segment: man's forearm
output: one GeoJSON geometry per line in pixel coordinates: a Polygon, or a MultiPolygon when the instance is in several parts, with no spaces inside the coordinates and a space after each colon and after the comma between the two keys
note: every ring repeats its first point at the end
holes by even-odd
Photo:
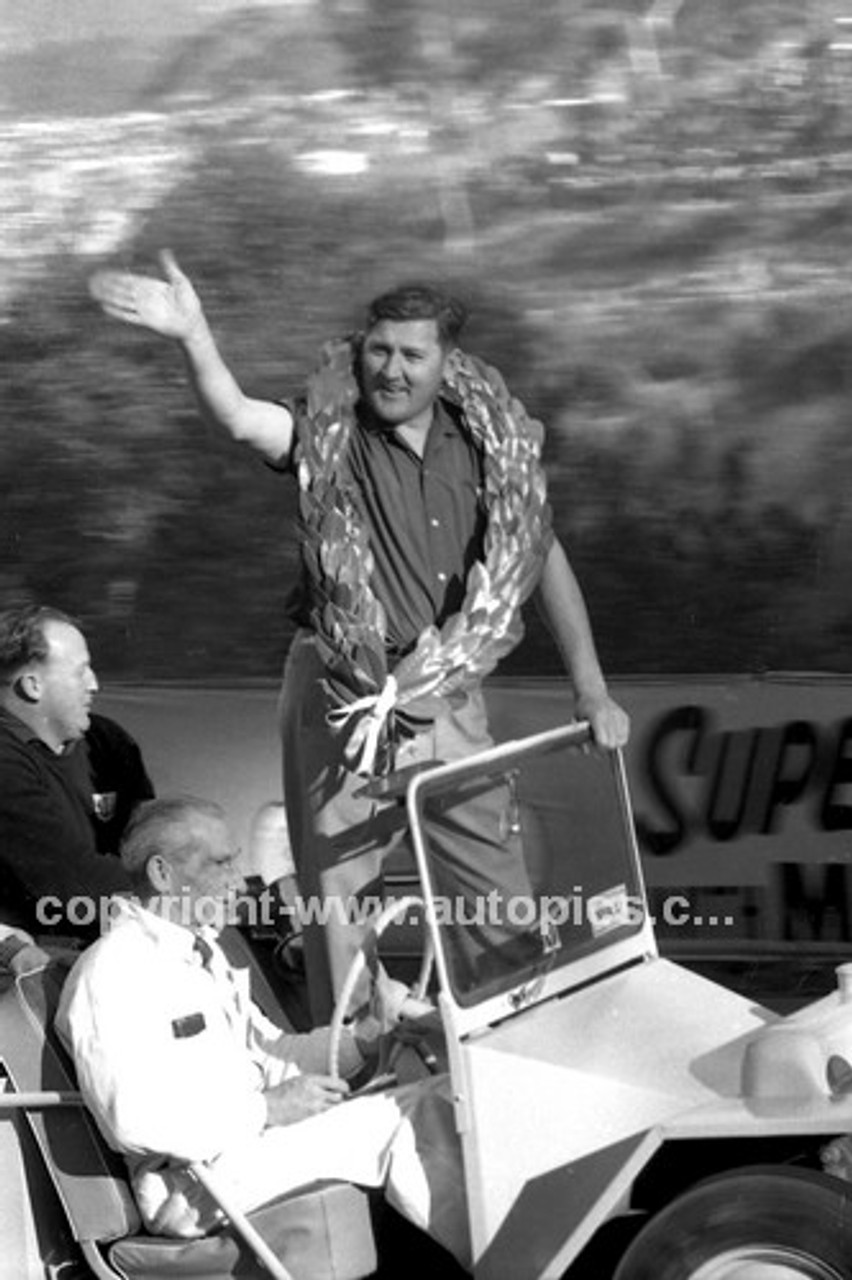
{"type": "Polygon", "coordinates": [[[596,744],[610,749],[623,747],[628,739],[630,727],[628,715],[609,695],[597,654],[587,611],[581,590],[560,543],[555,539],[548,554],[540,585],[539,600],[573,683],[576,697],[576,713],[581,720],[588,720],[596,744]]]}
{"type": "Polygon", "coordinates": [[[200,409],[206,421],[217,428],[223,428],[239,439],[241,417],[245,396],[222,357],[207,321],[202,319],[195,327],[192,333],[180,343],[193,389],[200,409]]]}
{"type": "Polygon", "coordinates": [[[581,589],[560,543],[554,540],[546,560],[539,588],[538,599],[544,616],[573,684],[578,697],[593,697],[605,693],[606,686],[594,642],[588,613],[581,589]]]}
{"type": "Polygon", "coordinates": [[[280,462],[288,456],[292,440],[292,417],[284,406],[246,396],[222,357],[206,319],[202,319],[181,345],[191,384],[200,410],[206,422],[216,428],[225,430],[236,440],[250,445],[275,462],[280,462]]]}

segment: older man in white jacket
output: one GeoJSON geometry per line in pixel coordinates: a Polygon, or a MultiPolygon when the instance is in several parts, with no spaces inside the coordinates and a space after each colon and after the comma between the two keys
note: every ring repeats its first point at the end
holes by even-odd
{"type": "MultiPolygon", "coordinates": [[[[116,898],[110,928],[78,960],[67,979],[56,1024],[74,1058],[82,1092],[108,1143],[125,1156],[145,1225],[159,1234],[198,1235],[216,1225],[216,1207],[185,1168],[188,1161],[208,1160],[246,1211],[313,1180],[335,1178],[367,1186],[384,1186],[388,1201],[468,1265],[469,1246],[460,1150],[445,1078],[437,1077],[380,1094],[350,1100],[347,1081],[327,1075],[328,1027],[300,1035],[281,1031],[250,1000],[245,974],[231,968],[208,923],[242,884],[226,822],[220,808],[205,801],[153,800],[142,806],[125,837],[121,857],[137,883],[137,898],[116,898]]],[[[341,1073],[356,1075],[374,1049],[374,1025],[357,1023],[341,1045],[341,1073]]]]}

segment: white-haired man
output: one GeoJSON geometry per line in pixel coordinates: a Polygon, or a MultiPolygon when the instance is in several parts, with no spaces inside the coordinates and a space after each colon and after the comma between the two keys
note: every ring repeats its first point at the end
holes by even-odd
{"type": "MultiPolygon", "coordinates": [[[[208,1160],[246,1211],[297,1187],[329,1177],[384,1189],[388,1201],[467,1264],[469,1251],[460,1151],[445,1079],[434,1077],[389,1092],[348,1100],[349,1083],[327,1074],[329,1028],[298,1034],[281,1031],[250,1000],[245,974],[231,968],[216,941],[217,928],[227,918],[229,902],[242,887],[233,844],[222,810],[204,800],[176,798],[147,801],[138,809],[122,841],[122,860],[136,886],[136,898],[117,897],[106,934],[80,957],[67,979],[57,1017],[58,1031],[73,1055],[82,1092],[109,1144],[125,1155],[145,1225],[159,1234],[198,1235],[217,1224],[217,1208],[185,1169],[188,1161],[208,1160]]],[[[362,1069],[376,1047],[376,1020],[371,1018],[349,1030],[341,1046],[341,1072],[349,1077],[362,1069]]]]}

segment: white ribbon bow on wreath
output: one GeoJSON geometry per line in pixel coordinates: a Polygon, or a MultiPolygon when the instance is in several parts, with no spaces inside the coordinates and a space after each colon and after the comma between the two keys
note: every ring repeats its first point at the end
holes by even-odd
{"type": "Polygon", "coordinates": [[[396,703],[398,686],[394,675],[389,675],[380,695],[368,695],[328,711],[327,721],[332,727],[342,728],[355,716],[356,722],[344,752],[347,759],[351,762],[356,773],[368,776],[373,774],[381,736],[388,718],[396,703]]]}

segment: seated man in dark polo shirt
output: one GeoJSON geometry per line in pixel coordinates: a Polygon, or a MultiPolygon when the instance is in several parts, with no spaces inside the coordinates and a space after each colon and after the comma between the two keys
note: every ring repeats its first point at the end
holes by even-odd
{"type": "MultiPolygon", "coordinates": [[[[94,940],[100,933],[100,902],[130,886],[119,859],[103,855],[117,852],[118,839],[136,803],[154,794],[136,742],[116,722],[90,712],[97,685],[84,635],[69,616],[48,607],[28,606],[0,611],[0,921],[39,938],[94,940]]],[[[16,934],[7,932],[0,959],[14,950],[16,934]]]]}
{"type": "MultiPolygon", "coordinates": [[[[482,682],[522,636],[521,606],[536,591],[573,685],[577,717],[589,721],[597,745],[616,749],[628,740],[629,718],[608,694],[579,584],[551,524],[541,460],[543,427],[529,418],[497,372],[456,346],[465,314],[457,300],[425,284],[404,285],[377,298],[367,309],[363,332],[326,344],[302,394],[285,403],[246,395],[222,359],[195,288],[169,253],[162,254],[163,278],[104,270],[92,278],[91,291],[107,314],[170,339],[181,349],[202,414],[298,482],[303,584],[282,694],[284,789],[291,840],[300,886],[315,913],[304,922],[304,954],[313,1018],[325,1023],[365,929],[365,907],[381,895],[383,860],[405,834],[402,810],[364,791],[365,777],[430,761],[460,759],[491,745],[482,682]]],[[[454,808],[435,836],[446,877],[439,892],[462,900],[466,915],[496,887],[502,903],[528,892],[518,848],[517,805],[509,786],[454,808]]],[[[490,963],[506,939],[487,925],[467,931],[471,972],[490,963]]]]}

